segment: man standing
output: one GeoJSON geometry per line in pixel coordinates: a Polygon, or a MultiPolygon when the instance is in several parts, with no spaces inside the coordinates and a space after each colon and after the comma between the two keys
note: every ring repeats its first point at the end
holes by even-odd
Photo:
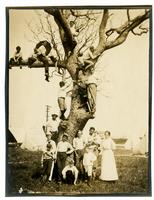
{"type": "Polygon", "coordinates": [[[80,177],[78,178],[82,178],[83,176],[84,171],[83,166],[83,158],[85,143],[82,136],[82,132],[80,129],[77,133],[77,135],[73,140],[73,146],[75,150],[75,164],[77,168],[79,171],[79,175],[80,177]]]}
{"type": "Polygon", "coordinates": [[[57,158],[58,174],[58,181],[61,182],[62,180],[62,170],[64,169],[66,160],[68,155],[72,153],[74,150],[72,146],[68,141],[68,136],[65,132],[62,137],[62,139],[57,145],[57,158]]]}
{"type": "Polygon", "coordinates": [[[42,127],[46,137],[47,137],[47,140],[51,139],[55,141],[57,144],[58,134],[58,128],[60,120],[56,118],[58,118],[58,115],[54,113],[55,114],[50,115],[53,117],[51,118],[49,118],[47,122],[42,127]]]}
{"type": "Polygon", "coordinates": [[[58,119],[58,115],[54,113],[50,116],[52,116],[52,118],[48,120],[47,125],[46,123],[46,128],[47,132],[51,134],[51,139],[55,141],[57,144],[58,136],[58,128],[60,120],[58,119]]]}

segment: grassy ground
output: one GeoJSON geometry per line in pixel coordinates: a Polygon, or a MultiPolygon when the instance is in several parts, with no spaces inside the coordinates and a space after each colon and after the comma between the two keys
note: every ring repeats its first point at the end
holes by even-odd
{"type": "Polygon", "coordinates": [[[7,178],[6,176],[7,183],[6,188],[7,192],[7,196],[14,196],[18,195],[18,191],[20,187],[26,189],[31,190],[30,194],[56,195],[87,195],[91,194],[106,195],[104,194],[117,195],[122,194],[126,196],[129,195],[141,195],[145,196],[149,195],[149,190],[150,186],[148,184],[148,158],[144,157],[131,156],[131,152],[124,150],[118,150],[115,152],[116,158],[117,167],[119,179],[116,183],[105,182],[98,179],[92,181],[91,186],[88,186],[86,183],[80,182],[76,185],[69,186],[65,184],[59,185],[54,182],[49,182],[42,186],[39,180],[35,180],[31,179],[31,175],[34,170],[40,165],[41,152],[32,152],[25,150],[19,148],[9,147],[8,152],[8,159],[7,178]]]}

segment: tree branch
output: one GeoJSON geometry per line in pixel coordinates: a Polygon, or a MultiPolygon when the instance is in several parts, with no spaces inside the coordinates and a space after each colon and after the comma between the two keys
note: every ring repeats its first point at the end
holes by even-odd
{"type": "Polygon", "coordinates": [[[109,19],[109,13],[108,9],[104,9],[104,11],[101,23],[99,29],[99,43],[94,53],[94,55],[95,55],[99,56],[104,50],[106,43],[106,36],[105,31],[108,19],[109,19]]]}
{"type": "Polygon", "coordinates": [[[46,17],[46,18],[49,29],[50,30],[51,42],[53,44],[53,48],[54,48],[57,54],[59,60],[61,58],[60,53],[58,50],[56,41],[55,40],[54,35],[51,24],[49,20],[49,16],[46,17]]]}
{"type": "Polygon", "coordinates": [[[39,34],[35,32],[31,26],[31,22],[28,22],[26,21],[27,26],[33,35],[34,40],[39,41],[40,41],[39,34]]]}
{"type": "Polygon", "coordinates": [[[63,44],[66,55],[68,55],[69,50],[70,51],[73,51],[74,47],[75,49],[76,44],[75,40],[72,34],[69,26],[67,21],[62,13],[60,9],[47,9],[49,8],[45,9],[45,13],[46,12],[54,17],[55,21],[57,24],[59,28],[60,36],[62,41],[62,45],[63,44]]]}
{"type": "Polygon", "coordinates": [[[138,32],[138,33],[133,30],[131,31],[134,35],[141,36],[141,35],[146,33],[150,30],[148,28],[144,28],[140,26],[139,25],[139,29],[142,31],[138,32]]]}
{"type": "Polygon", "coordinates": [[[129,20],[129,24],[128,21],[123,24],[125,25],[123,25],[119,28],[117,28],[117,30],[115,29],[117,33],[118,33],[119,33],[118,37],[115,38],[115,40],[107,42],[106,45],[105,49],[103,50],[106,50],[112,48],[121,44],[125,41],[130,31],[133,31],[133,29],[140,25],[142,22],[149,18],[150,14],[150,12],[148,11],[143,15],[141,15],[136,17],[130,21],[129,20]],[[118,32],[117,31],[118,30],[118,32]]]}
{"type": "MultiPolygon", "coordinates": [[[[21,65],[16,65],[18,64],[12,65],[9,66],[10,69],[16,67],[22,68],[24,66],[25,67],[34,68],[44,68],[44,64],[43,63],[39,61],[35,61],[30,67],[28,65],[28,60],[22,60],[21,63],[21,65]]],[[[57,63],[57,66],[62,68],[66,69],[66,67],[64,61],[60,61],[60,59],[57,63]]],[[[51,61],[49,61],[49,67],[55,67],[55,63],[51,61]]]]}

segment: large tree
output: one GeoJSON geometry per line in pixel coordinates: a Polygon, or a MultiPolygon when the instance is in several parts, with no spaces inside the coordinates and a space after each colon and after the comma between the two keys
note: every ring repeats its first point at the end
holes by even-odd
{"type": "MultiPolygon", "coordinates": [[[[120,45],[125,42],[127,38],[130,33],[139,36],[148,32],[148,26],[145,22],[150,22],[146,19],[150,19],[151,10],[147,8],[148,9],[122,9],[122,12],[125,13],[123,20],[118,23],[114,28],[112,22],[116,16],[114,10],[108,9],[73,9],[51,8],[45,8],[44,11],[46,15],[46,20],[47,26],[44,26],[44,22],[40,19],[40,30],[44,32],[48,38],[48,40],[52,43],[54,48],[57,53],[59,67],[67,70],[73,82],[73,87],[71,99],[71,103],[70,112],[67,120],[62,120],[59,125],[59,131],[60,135],[65,131],[68,135],[71,143],[76,134],[79,129],[82,130],[85,126],[88,121],[93,116],[87,110],[87,106],[86,101],[83,97],[83,92],[79,86],[76,82],[78,78],[78,71],[79,67],[78,58],[79,52],[83,52],[92,45],[96,46],[93,54],[96,57],[92,60],[96,66],[97,61],[102,55],[106,51],[110,49],[120,45]],[[75,37],[71,31],[70,25],[70,21],[74,21],[78,33],[75,37]]],[[[86,80],[89,76],[86,74],[84,74],[86,80]]],[[[35,33],[35,37],[38,37],[40,35],[35,33]]],[[[83,82],[83,88],[87,84],[83,82]]],[[[116,12],[121,12],[121,10],[116,10],[116,12]]],[[[120,54],[119,59],[120,61],[120,54]]]]}

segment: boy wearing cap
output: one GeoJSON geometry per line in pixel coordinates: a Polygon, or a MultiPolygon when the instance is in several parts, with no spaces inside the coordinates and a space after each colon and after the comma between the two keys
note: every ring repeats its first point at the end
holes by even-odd
{"type": "Polygon", "coordinates": [[[62,175],[62,170],[64,169],[67,156],[73,152],[74,150],[72,146],[68,141],[68,136],[65,132],[62,137],[62,139],[57,145],[57,158],[58,174],[58,180],[61,181],[62,175]]]}
{"type": "Polygon", "coordinates": [[[44,181],[44,183],[47,181],[50,175],[51,168],[53,160],[55,159],[55,150],[52,144],[48,143],[46,146],[46,149],[43,153],[41,159],[41,166],[43,169],[42,168],[42,173],[44,181]]]}
{"type": "Polygon", "coordinates": [[[58,133],[59,119],[57,119],[58,115],[54,113],[55,114],[50,115],[53,117],[51,118],[49,118],[47,122],[46,121],[45,125],[42,126],[44,132],[47,138],[48,138],[48,135],[50,135],[50,138],[54,140],[56,142],[57,137],[58,139],[58,133]]]}
{"type": "Polygon", "coordinates": [[[47,134],[49,132],[51,135],[51,139],[55,141],[57,144],[58,136],[58,130],[59,122],[60,122],[58,118],[58,115],[54,113],[55,114],[50,115],[52,116],[51,120],[48,121],[46,126],[47,128],[47,134]]]}
{"type": "Polygon", "coordinates": [[[78,171],[76,167],[75,165],[74,167],[74,161],[75,160],[71,159],[68,161],[68,165],[66,165],[62,171],[62,175],[65,183],[70,184],[74,184],[75,186],[78,178],[78,171]]]}

